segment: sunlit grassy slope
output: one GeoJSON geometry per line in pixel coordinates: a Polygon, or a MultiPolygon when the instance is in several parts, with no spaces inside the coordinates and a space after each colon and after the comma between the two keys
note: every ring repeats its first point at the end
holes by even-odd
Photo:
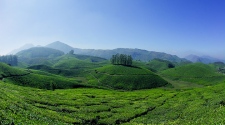
{"type": "Polygon", "coordinates": [[[17,68],[14,68],[4,63],[1,63],[0,61],[0,79],[5,78],[3,77],[15,76],[19,76],[24,75],[29,73],[25,71],[17,68]]]}
{"type": "Polygon", "coordinates": [[[164,86],[169,84],[169,83],[160,77],[149,70],[147,69],[136,67],[131,67],[119,65],[108,65],[103,67],[95,69],[94,71],[90,72],[88,79],[89,79],[89,83],[92,84],[103,86],[110,88],[117,89],[131,90],[140,89],[146,89],[159,87],[164,86]]]}
{"type": "Polygon", "coordinates": [[[169,61],[165,60],[157,59],[153,59],[155,60],[151,60],[151,61],[147,63],[147,67],[152,70],[155,71],[160,71],[175,67],[175,65],[169,61]]]}
{"type": "Polygon", "coordinates": [[[4,83],[0,81],[0,118],[1,124],[39,124],[43,125],[52,124],[56,125],[69,124],[128,124],[126,125],[135,124],[191,124],[189,125],[198,124],[225,124],[225,89],[225,83],[223,83],[213,86],[189,90],[178,91],[172,90],[155,89],[147,90],[141,90],[129,92],[120,92],[112,90],[105,90],[89,88],[70,89],[50,91],[51,90],[42,90],[33,88],[17,86],[12,84],[4,83]]]}
{"type": "Polygon", "coordinates": [[[90,85],[82,84],[80,80],[76,80],[75,78],[68,78],[57,75],[51,74],[46,72],[42,72],[33,70],[21,69],[9,66],[7,64],[1,63],[0,64],[0,79],[4,81],[4,82],[11,83],[24,86],[28,86],[33,87],[45,89],[56,89],[54,88],[61,89],[71,88],[86,87],[91,87],[90,85]]]}
{"type": "Polygon", "coordinates": [[[86,58],[86,56],[80,56],[67,54],[67,55],[62,56],[55,59],[54,62],[55,62],[53,66],[54,68],[69,69],[87,69],[99,67],[100,63],[101,64],[107,63],[107,61],[101,58],[97,57],[92,57],[86,58]],[[93,61],[94,59],[94,63],[93,61]]]}
{"type": "Polygon", "coordinates": [[[196,83],[204,85],[211,85],[225,81],[225,76],[219,73],[211,66],[205,64],[199,63],[193,63],[195,64],[190,64],[174,68],[166,70],[161,72],[161,75],[170,79],[176,80],[180,80],[185,81],[196,83]]]}

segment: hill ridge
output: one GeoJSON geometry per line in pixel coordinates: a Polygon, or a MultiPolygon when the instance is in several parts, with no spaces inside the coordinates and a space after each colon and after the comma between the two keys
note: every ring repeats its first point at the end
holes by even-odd
{"type": "Polygon", "coordinates": [[[107,49],[85,49],[75,48],[68,45],[62,42],[57,41],[47,45],[46,47],[48,47],[60,50],[66,53],[67,53],[71,50],[74,50],[74,53],[77,54],[95,56],[100,57],[108,59],[110,59],[112,55],[114,55],[118,53],[123,54],[131,55],[132,56],[134,60],[139,60],[147,62],[152,59],[157,58],[166,60],[174,62],[189,62],[189,61],[183,58],[179,58],[178,56],[165,53],[166,52],[160,52],[150,51],[142,49],[132,48],[125,48],[107,49]]]}

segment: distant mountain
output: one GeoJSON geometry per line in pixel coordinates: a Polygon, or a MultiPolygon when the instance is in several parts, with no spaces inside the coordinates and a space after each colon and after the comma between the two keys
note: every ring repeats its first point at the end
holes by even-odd
{"type": "Polygon", "coordinates": [[[10,52],[9,54],[15,54],[19,52],[20,51],[34,47],[34,45],[32,44],[27,44],[23,46],[10,52]]]}
{"type": "Polygon", "coordinates": [[[47,45],[46,46],[46,47],[55,49],[65,52],[63,53],[67,53],[71,50],[74,50],[74,48],[66,44],[59,41],[58,41],[51,43],[47,45]]]}
{"type": "Polygon", "coordinates": [[[199,62],[207,64],[217,62],[222,62],[220,61],[224,62],[224,60],[222,60],[208,56],[203,56],[199,57],[201,56],[191,55],[189,55],[185,57],[187,60],[194,62],[199,62]]]}
{"type": "Polygon", "coordinates": [[[117,54],[117,53],[130,55],[132,56],[134,60],[146,61],[146,62],[148,61],[156,58],[166,60],[173,62],[188,62],[188,60],[180,58],[175,55],[166,54],[166,53],[150,51],[138,49],[137,49],[119,48],[111,50],[104,50],[88,49],[84,49],[74,48],[64,43],[57,41],[58,42],[54,42],[46,46],[47,47],[57,49],[62,51],[66,53],[73,49],[75,54],[87,55],[100,57],[108,59],[110,59],[112,55],[117,54]]]}
{"type": "Polygon", "coordinates": [[[23,50],[21,51],[16,54],[18,57],[19,62],[25,63],[26,64],[33,65],[40,64],[51,65],[50,61],[49,63],[49,59],[50,59],[64,55],[64,52],[63,52],[59,50],[54,49],[45,47],[34,47],[29,49],[23,50]]]}
{"type": "Polygon", "coordinates": [[[29,49],[27,49],[19,52],[15,55],[18,55],[18,57],[27,58],[37,58],[44,57],[42,58],[49,57],[57,57],[65,54],[63,53],[65,52],[63,52],[59,50],[54,49],[45,47],[34,47],[29,49]]]}

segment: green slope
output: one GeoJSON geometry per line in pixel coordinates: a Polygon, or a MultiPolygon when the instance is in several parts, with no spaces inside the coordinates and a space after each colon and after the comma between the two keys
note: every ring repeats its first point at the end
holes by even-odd
{"type": "Polygon", "coordinates": [[[176,66],[174,64],[169,61],[165,60],[158,59],[154,59],[152,60],[148,63],[147,64],[148,69],[155,71],[160,71],[165,70],[170,68],[174,68],[176,66]]]}
{"type": "Polygon", "coordinates": [[[18,86],[11,84],[4,83],[0,81],[0,118],[1,124],[39,124],[43,125],[52,124],[56,125],[71,124],[124,124],[128,125],[145,124],[186,124],[190,125],[197,124],[225,124],[225,89],[225,82],[215,86],[183,91],[175,91],[159,89],[143,90],[128,92],[121,92],[109,90],[94,89],[90,88],[86,89],[71,89],[50,91],[18,86]]]}
{"type": "Polygon", "coordinates": [[[27,68],[30,69],[39,70],[54,74],[64,76],[69,77],[73,76],[71,77],[78,76],[81,72],[82,70],[65,69],[61,68],[55,68],[45,65],[34,65],[27,68]]]}
{"type": "Polygon", "coordinates": [[[64,54],[62,51],[50,48],[44,47],[34,47],[32,48],[18,52],[16,55],[20,58],[41,58],[39,57],[47,58],[56,57],[60,56],[64,54]]]}
{"type": "Polygon", "coordinates": [[[25,50],[21,51],[16,54],[18,57],[19,62],[24,63],[26,65],[36,65],[41,64],[48,65],[52,65],[51,59],[52,61],[52,59],[63,55],[65,54],[61,51],[55,49],[44,47],[35,47],[25,50]]]}
{"type": "Polygon", "coordinates": [[[34,87],[38,88],[47,89],[53,89],[52,87],[54,86],[54,89],[63,89],[69,88],[88,87],[92,87],[89,85],[81,84],[81,81],[77,80],[73,78],[68,78],[57,75],[55,75],[48,73],[42,73],[36,72],[32,70],[26,70],[26,71],[21,69],[9,66],[7,64],[1,63],[0,64],[0,80],[3,80],[4,77],[4,82],[8,83],[7,82],[19,85],[26,86],[34,87]]]}
{"type": "Polygon", "coordinates": [[[168,82],[164,80],[160,77],[147,69],[145,69],[137,67],[130,67],[119,65],[108,65],[103,67],[95,69],[95,71],[90,72],[90,74],[88,78],[89,79],[89,83],[92,84],[103,86],[115,89],[131,90],[142,89],[146,89],[159,87],[163,86],[168,85],[168,82]]]}
{"type": "Polygon", "coordinates": [[[34,73],[30,73],[32,74],[21,76],[15,76],[7,78],[5,81],[8,82],[19,85],[23,86],[27,86],[32,87],[43,89],[64,89],[73,88],[86,87],[90,87],[90,86],[80,83],[82,81],[77,80],[73,78],[66,78],[61,76],[55,75],[43,75],[34,73]]]}
{"type": "Polygon", "coordinates": [[[12,67],[4,63],[1,63],[0,61],[0,79],[12,76],[21,76],[27,74],[29,73],[25,71],[24,70],[12,67]]]}
{"type": "Polygon", "coordinates": [[[161,72],[160,74],[165,77],[168,78],[175,80],[179,80],[191,82],[206,85],[212,85],[221,82],[225,80],[225,76],[216,72],[215,68],[214,68],[211,66],[205,64],[199,63],[193,63],[195,64],[190,64],[178,67],[171,69],[166,70],[161,72]]]}
{"type": "Polygon", "coordinates": [[[103,58],[93,57],[85,58],[85,56],[83,56],[83,60],[77,58],[82,58],[80,54],[80,56],[76,55],[67,54],[67,55],[62,56],[55,59],[54,58],[54,62],[55,62],[53,66],[54,68],[69,69],[78,69],[76,70],[83,69],[87,69],[92,68],[99,67],[99,65],[103,63],[104,64],[106,60],[101,59],[103,58]],[[94,63],[93,61],[92,63],[92,59],[94,60],[95,59],[94,63]],[[99,59],[99,62],[96,60],[99,59]]]}

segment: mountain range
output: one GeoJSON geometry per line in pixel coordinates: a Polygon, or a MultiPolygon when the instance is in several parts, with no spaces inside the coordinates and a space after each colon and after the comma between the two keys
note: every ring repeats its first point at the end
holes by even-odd
{"type": "Polygon", "coordinates": [[[179,62],[177,63],[183,62],[187,62],[189,61],[183,58],[179,58],[179,57],[175,55],[171,55],[166,53],[150,51],[139,49],[121,48],[114,49],[110,50],[92,49],[85,49],[75,48],[68,45],[64,43],[57,41],[47,45],[46,47],[47,47],[60,50],[64,52],[64,53],[68,53],[69,51],[74,50],[74,53],[77,54],[95,56],[100,57],[108,59],[110,59],[112,55],[114,55],[118,53],[130,55],[132,56],[134,60],[146,61],[144,62],[146,62],[151,60],[157,58],[170,61],[173,62],[179,62]]]}
{"type": "Polygon", "coordinates": [[[201,56],[193,55],[189,55],[185,57],[186,59],[192,62],[199,62],[207,64],[217,62],[225,62],[225,60],[223,60],[215,58],[208,56],[201,56]]]}
{"type": "MultiPolygon", "coordinates": [[[[85,49],[75,48],[62,42],[58,41],[57,41],[44,46],[45,47],[54,49],[59,50],[65,53],[69,53],[72,49],[74,52],[74,54],[86,55],[99,57],[107,59],[110,59],[112,55],[114,55],[118,53],[130,55],[132,56],[134,60],[138,60],[142,61],[147,62],[156,58],[158,59],[167,60],[173,62],[181,63],[182,62],[199,62],[209,64],[207,63],[220,62],[225,62],[224,60],[217,59],[209,56],[203,56],[191,55],[184,57],[186,58],[181,58],[175,55],[173,55],[162,52],[149,51],[140,49],[122,48],[118,48],[110,50],[96,49],[85,49]]],[[[30,48],[35,47],[34,45],[30,44],[26,44],[20,48],[12,51],[10,54],[15,54],[23,50],[29,49],[30,48]]]]}

